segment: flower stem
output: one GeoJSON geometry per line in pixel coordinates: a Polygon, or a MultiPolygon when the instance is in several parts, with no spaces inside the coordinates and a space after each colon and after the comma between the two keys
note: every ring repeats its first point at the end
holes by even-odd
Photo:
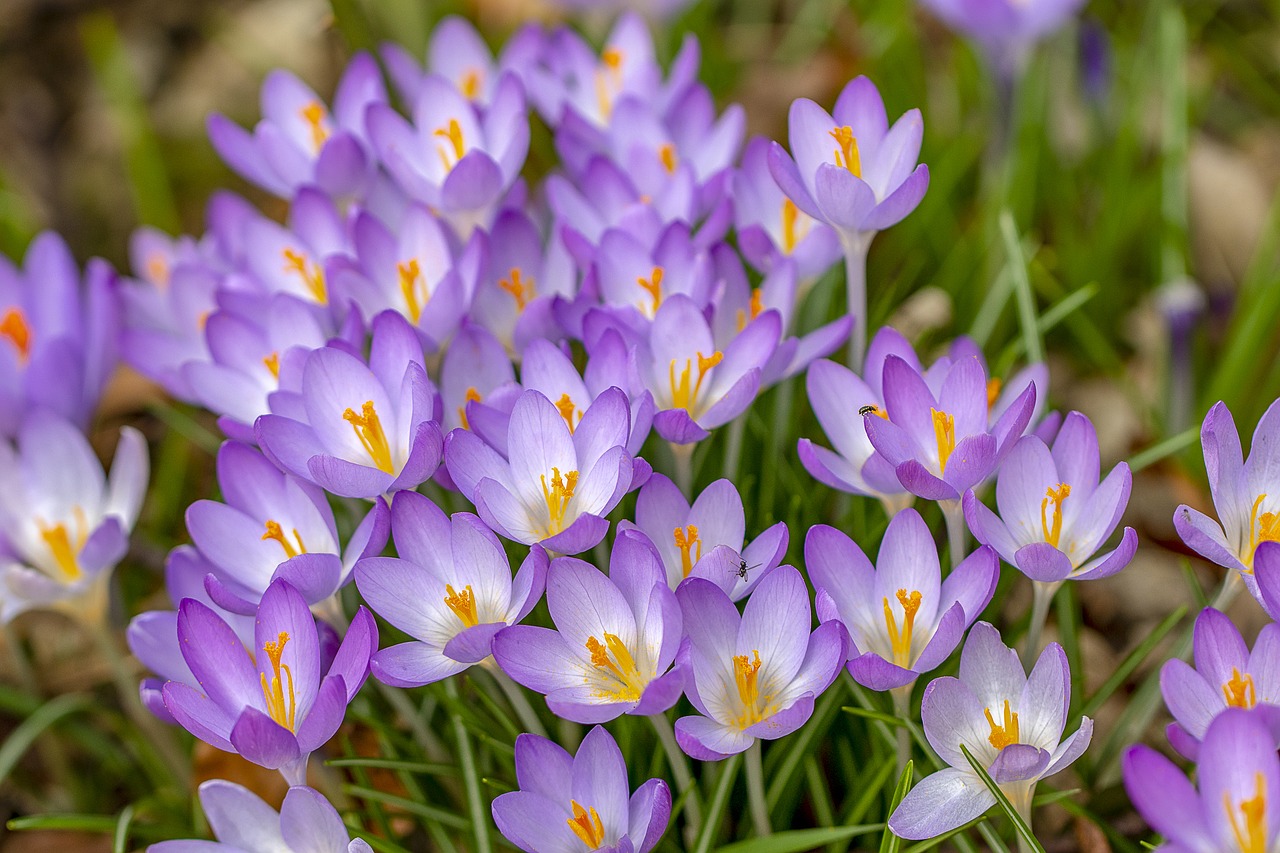
{"type": "Polygon", "coordinates": [[[1053,598],[1061,584],[1033,581],[1033,604],[1024,646],[1023,661],[1025,665],[1030,666],[1038,656],[1040,649],[1042,633],[1053,598]]]}
{"type": "Polygon", "coordinates": [[[655,714],[648,717],[655,730],[665,753],[680,796],[685,797],[684,809],[685,817],[685,847],[692,847],[702,823],[702,807],[700,795],[692,777],[686,756],[680,749],[676,740],[672,726],[665,714],[655,714]]]}
{"type": "Polygon", "coordinates": [[[960,500],[939,501],[939,505],[943,512],[947,531],[951,565],[953,571],[963,559],[966,546],[967,534],[967,529],[960,500]]]}
{"type": "Polygon", "coordinates": [[[771,827],[764,789],[763,778],[761,741],[757,738],[745,755],[746,774],[749,804],[756,836],[763,837],[771,835],[771,827]]]}
{"type": "MultiPolygon", "coordinates": [[[[898,774],[901,775],[911,757],[911,731],[907,725],[896,726],[896,753],[898,774]]],[[[905,722],[910,722],[909,701],[914,682],[912,684],[891,690],[891,696],[896,716],[905,722]]]]}
{"type": "Polygon", "coordinates": [[[736,778],[741,756],[740,754],[735,754],[724,760],[716,787],[702,829],[692,853],[708,853],[714,841],[736,778]]]}
{"type": "Polygon", "coordinates": [[[691,498],[693,485],[693,469],[692,460],[695,444],[678,445],[674,443],[670,445],[674,458],[675,468],[674,472],[676,484],[687,498],[691,498]]]}
{"type": "Polygon", "coordinates": [[[522,688],[509,677],[496,663],[495,659],[491,656],[481,662],[481,666],[494,679],[513,709],[521,725],[528,732],[543,737],[547,736],[545,729],[532,706],[523,692],[522,688]]]}
{"type": "MultiPolygon", "coordinates": [[[[482,797],[479,778],[471,743],[461,716],[451,712],[452,724],[458,749],[458,757],[463,775],[468,803],[475,839],[475,853],[491,853],[491,845],[488,828],[489,815],[486,807],[487,801],[482,797]]],[[[446,679],[445,687],[448,694],[455,701],[459,700],[459,693],[455,678],[446,679]]]]}
{"type": "Polygon", "coordinates": [[[746,418],[745,413],[734,420],[729,426],[723,468],[723,476],[732,481],[736,479],[739,466],[745,432],[746,418]]]}
{"type": "Polygon", "coordinates": [[[868,327],[867,310],[866,265],[870,238],[860,234],[844,235],[842,241],[846,270],[847,294],[847,311],[854,321],[849,343],[848,362],[850,369],[860,376],[863,368],[868,327]]]}

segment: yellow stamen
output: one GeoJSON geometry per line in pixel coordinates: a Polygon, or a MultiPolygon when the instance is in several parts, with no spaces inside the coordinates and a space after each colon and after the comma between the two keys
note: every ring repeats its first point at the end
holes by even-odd
{"type": "Polygon", "coordinates": [[[263,363],[275,379],[279,379],[280,361],[279,352],[273,352],[262,359],[263,363]]]}
{"type": "Polygon", "coordinates": [[[553,467],[550,487],[545,474],[540,476],[541,484],[549,520],[547,532],[549,536],[557,534],[563,530],[566,512],[573,497],[578,477],[578,471],[569,471],[563,478],[559,469],[553,467]]]}
{"type": "Polygon", "coordinates": [[[285,262],[285,271],[299,274],[305,287],[315,300],[322,304],[327,303],[327,288],[323,268],[317,263],[309,263],[306,256],[292,249],[284,249],[283,254],[285,262]]]}
{"type": "Polygon", "coordinates": [[[31,349],[31,329],[23,312],[17,308],[10,308],[0,319],[0,338],[4,338],[10,341],[17,351],[19,362],[24,364],[29,360],[31,349]]]}
{"type": "Polygon", "coordinates": [[[604,830],[602,822],[595,808],[585,808],[575,801],[571,799],[571,805],[574,817],[567,819],[567,823],[576,836],[584,843],[589,850],[595,850],[602,846],[604,839],[604,830]]]}
{"type": "Polygon", "coordinates": [[[451,585],[446,585],[446,596],[443,601],[449,608],[463,623],[468,628],[476,626],[479,620],[474,593],[471,585],[467,585],[461,593],[456,592],[451,585]]]}
{"type": "Polygon", "coordinates": [[[287,558],[293,558],[308,551],[296,528],[292,529],[292,534],[295,542],[290,542],[284,533],[282,526],[274,520],[268,520],[265,524],[265,533],[261,536],[262,541],[275,540],[282,546],[287,558]]]}
{"type": "Polygon", "coordinates": [[[882,407],[872,404],[862,406],[859,410],[859,415],[873,415],[885,420],[889,421],[889,416],[886,409],[882,407]]]}
{"type": "Polygon", "coordinates": [[[1222,688],[1226,702],[1228,706],[1246,709],[1252,709],[1256,704],[1256,690],[1254,681],[1251,674],[1241,674],[1238,668],[1233,667],[1232,678],[1224,684],[1222,688]]]}
{"type": "Polygon", "coordinates": [[[862,177],[860,155],[857,141],[850,126],[843,126],[833,130],[829,133],[836,141],[839,147],[834,151],[835,165],[846,169],[856,177],[862,177]]]}
{"type": "Polygon", "coordinates": [[[1070,484],[1061,483],[1054,487],[1049,487],[1046,492],[1046,497],[1042,500],[1041,509],[1042,531],[1046,542],[1057,549],[1059,543],[1062,525],[1062,504],[1071,493],[1070,484]],[[1051,525],[1048,520],[1046,511],[1051,502],[1053,506],[1053,519],[1051,525]]]}
{"type": "Polygon", "coordinates": [[[466,403],[474,401],[479,402],[482,398],[480,393],[474,386],[468,388],[465,394],[463,405],[457,408],[460,422],[463,429],[470,429],[466,411],[466,403]]]}
{"type": "Polygon", "coordinates": [[[701,353],[697,353],[698,369],[697,378],[691,390],[690,385],[692,360],[687,359],[678,381],[676,375],[676,359],[671,361],[669,367],[669,380],[672,393],[673,408],[681,408],[691,412],[696,405],[701,386],[708,371],[720,363],[724,355],[718,351],[705,358],[701,353]]]}
{"type": "Polygon", "coordinates": [[[323,104],[313,101],[301,110],[300,114],[307,123],[311,134],[312,145],[316,152],[320,150],[329,137],[329,132],[324,126],[324,122],[327,116],[327,111],[323,104]]]}
{"type": "Polygon", "coordinates": [[[944,474],[947,462],[955,447],[954,416],[931,408],[933,425],[937,444],[940,472],[944,474]]]}
{"type": "Polygon", "coordinates": [[[389,474],[394,473],[394,466],[388,441],[372,401],[366,401],[362,407],[362,413],[358,414],[350,407],[343,412],[343,419],[350,423],[363,447],[377,468],[389,474]]]}
{"type": "Polygon", "coordinates": [[[989,379],[987,385],[987,398],[988,410],[994,405],[999,396],[1002,389],[1002,380],[998,377],[989,379]]]}
{"type": "Polygon", "coordinates": [[[702,558],[702,543],[699,537],[698,527],[694,525],[689,525],[683,528],[677,527],[674,531],[674,543],[681,553],[683,577],[688,577],[694,565],[702,558]],[[692,549],[696,546],[696,552],[692,549]]]}
{"type": "Polygon", "coordinates": [[[673,174],[677,168],[678,162],[675,146],[669,143],[665,143],[659,147],[659,157],[661,162],[665,169],[669,174],[673,174]]]}
{"type": "Polygon", "coordinates": [[[984,713],[991,729],[988,739],[991,745],[998,750],[1003,750],[1006,746],[1019,742],[1019,729],[1018,716],[1016,712],[1011,712],[1009,699],[1003,702],[1003,724],[999,725],[994,719],[990,709],[984,709],[984,713]]]}
{"type": "Polygon", "coordinates": [[[166,258],[160,252],[154,252],[147,259],[145,263],[148,278],[162,288],[168,285],[170,277],[170,269],[166,258]]]}
{"type": "Polygon", "coordinates": [[[638,701],[642,695],[645,683],[633,658],[626,646],[617,635],[605,631],[603,644],[594,636],[589,637],[585,645],[591,656],[591,662],[597,668],[609,674],[622,684],[616,689],[605,692],[607,696],[618,701],[638,701]]]}
{"type": "Polygon", "coordinates": [[[1251,508],[1249,549],[1245,563],[1249,566],[1251,571],[1257,547],[1264,541],[1280,541],[1280,514],[1272,512],[1260,512],[1261,505],[1267,497],[1266,492],[1257,496],[1251,508]]]}
{"type": "Polygon", "coordinates": [[[447,126],[439,128],[434,131],[434,136],[444,139],[449,143],[451,150],[443,145],[437,145],[437,149],[446,171],[450,171],[465,154],[465,143],[463,133],[459,123],[456,119],[450,119],[447,126]]]}
{"type": "Polygon", "coordinates": [[[612,113],[615,91],[621,89],[622,82],[621,75],[621,68],[624,57],[621,51],[615,48],[607,48],[602,55],[602,69],[596,72],[595,81],[598,108],[602,118],[608,120],[612,113]]]}
{"type": "MultiPolygon", "coordinates": [[[[569,428],[571,435],[575,432],[575,414],[577,410],[569,394],[564,393],[555,404],[555,405],[561,416],[565,421],[569,428]]],[[[581,414],[578,414],[578,420],[581,421],[581,414]]]]}
{"type": "Polygon", "coordinates": [[[284,649],[290,638],[287,632],[281,631],[276,641],[264,643],[263,650],[267,655],[274,673],[269,683],[266,673],[260,673],[260,679],[268,714],[275,722],[291,731],[295,730],[296,716],[296,704],[294,682],[290,668],[281,662],[284,649]],[[284,676],[288,677],[288,700],[286,705],[285,697],[284,676]]]}
{"type": "Polygon", "coordinates": [[[648,294],[652,301],[652,306],[639,305],[642,311],[648,310],[650,317],[655,316],[662,302],[662,294],[661,287],[664,275],[664,268],[655,266],[649,278],[637,277],[637,284],[648,294]]]}
{"type": "Polygon", "coordinates": [[[762,664],[758,650],[753,650],[753,660],[746,655],[733,655],[733,660],[735,683],[744,711],[743,716],[734,722],[741,728],[745,729],[759,721],[766,716],[762,707],[759,692],[758,674],[762,664]]]}
{"type": "Polygon", "coordinates": [[[76,532],[74,541],[66,526],[61,523],[50,525],[37,522],[41,536],[59,568],[67,580],[73,581],[79,578],[82,572],[78,562],[78,556],[86,544],[89,532],[87,519],[83,509],[77,505],[73,510],[76,532]]]}
{"type": "Polygon", "coordinates": [[[791,199],[787,198],[783,201],[781,217],[783,236],[783,252],[789,256],[795,249],[799,241],[799,236],[797,227],[800,215],[799,209],[791,199]]]}
{"type": "Polygon", "coordinates": [[[1264,775],[1259,771],[1255,776],[1255,784],[1254,795],[1251,799],[1242,801],[1237,808],[1233,808],[1230,793],[1223,793],[1223,800],[1236,844],[1241,853],[1265,853],[1267,846],[1266,795],[1266,784],[1264,775]],[[1238,810],[1240,820],[1236,819],[1238,810]]]}
{"type": "Polygon", "coordinates": [[[755,320],[764,309],[762,294],[762,289],[758,287],[752,290],[749,306],[749,317],[747,312],[740,308],[737,312],[737,328],[739,332],[744,329],[749,319],[755,320]]]}
{"type": "Polygon", "coordinates": [[[904,668],[909,668],[912,662],[911,655],[914,620],[921,605],[922,595],[919,591],[912,591],[908,594],[907,590],[899,589],[895,596],[904,611],[903,624],[900,630],[888,597],[883,598],[883,609],[887,631],[893,654],[893,663],[904,668]]]}
{"type": "Polygon", "coordinates": [[[469,100],[476,100],[480,92],[483,79],[483,73],[475,69],[470,69],[462,75],[459,86],[461,93],[469,100]]]}
{"type": "Polygon", "coordinates": [[[512,268],[508,277],[499,281],[499,288],[511,294],[516,303],[517,311],[523,311],[528,304],[536,295],[536,287],[535,282],[532,278],[524,277],[520,268],[512,268]]]}
{"type": "Polygon", "coordinates": [[[421,270],[417,258],[405,262],[397,263],[400,290],[405,300],[409,318],[414,325],[418,324],[423,309],[430,298],[430,294],[426,289],[424,280],[421,299],[419,295],[419,282],[421,278],[421,270]]]}

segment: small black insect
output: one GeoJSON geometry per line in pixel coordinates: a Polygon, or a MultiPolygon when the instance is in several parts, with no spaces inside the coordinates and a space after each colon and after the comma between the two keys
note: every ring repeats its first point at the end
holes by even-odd
{"type": "Polygon", "coordinates": [[[738,566],[732,569],[732,572],[744,581],[747,579],[748,573],[752,570],[759,568],[761,564],[759,564],[748,566],[745,559],[740,559],[738,566]]]}
{"type": "Polygon", "coordinates": [[[863,416],[877,413],[878,407],[874,405],[864,405],[858,409],[858,414],[863,416]]]}

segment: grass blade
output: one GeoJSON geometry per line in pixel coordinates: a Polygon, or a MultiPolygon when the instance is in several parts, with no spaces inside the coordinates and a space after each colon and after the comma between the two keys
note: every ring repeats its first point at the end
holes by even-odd
{"type": "Polygon", "coordinates": [[[883,828],[883,824],[861,825],[797,830],[773,834],[769,837],[750,839],[717,848],[717,853],[797,853],[814,849],[833,842],[844,841],[858,836],[872,833],[883,828]]]}
{"type": "MultiPolygon", "coordinates": [[[[892,815],[904,798],[912,785],[914,764],[913,760],[908,760],[896,786],[887,814],[892,815]]],[[[886,823],[880,846],[880,853],[897,853],[901,845],[901,839],[892,832],[886,823]]]]}
{"type": "Polygon", "coordinates": [[[1012,214],[1006,210],[1000,214],[1000,228],[1004,242],[1010,271],[1012,277],[1027,358],[1031,363],[1040,363],[1044,361],[1044,351],[1035,310],[1034,298],[1024,256],[1012,214]]]}
{"type": "Polygon", "coordinates": [[[1187,612],[1187,607],[1183,605],[1166,617],[1139,645],[1137,645],[1098,690],[1086,703],[1081,712],[1083,716],[1092,716],[1125,681],[1132,673],[1178,624],[1187,612]]]}
{"type": "Polygon", "coordinates": [[[1016,830],[1026,844],[1026,848],[1037,853],[1045,853],[1044,848],[1036,838],[1027,821],[1016,809],[1000,787],[994,781],[983,766],[974,758],[972,754],[964,744],[960,744],[960,748],[973,770],[996,799],[998,804],[1011,820],[1016,830]]]}

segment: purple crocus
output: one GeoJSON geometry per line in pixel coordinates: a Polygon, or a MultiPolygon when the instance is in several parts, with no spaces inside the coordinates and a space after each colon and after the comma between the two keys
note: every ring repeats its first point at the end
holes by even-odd
{"type": "Polygon", "coordinates": [[[959,678],[946,676],[933,680],[925,690],[922,706],[923,728],[931,747],[950,766],[926,777],[913,787],[889,819],[889,828],[899,837],[912,840],[936,837],[986,813],[997,801],[960,750],[962,744],[984,768],[1028,823],[1036,782],[1063,770],[1084,752],[1092,737],[1093,721],[1084,716],[1077,731],[1062,741],[1070,699],[1070,675],[1067,657],[1059,644],[1048,645],[1027,677],[1015,651],[1004,645],[996,628],[982,621],[972,628],[961,655],[959,678]]]}
{"type": "Polygon", "coordinates": [[[199,796],[205,817],[218,841],[184,840],[162,842],[148,846],[148,853],[319,853],[372,853],[372,848],[363,839],[352,839],[336,809],[318,791],[300,784],[288,789],[279,813],[247,788],[226,780],[214,779],[200,784],[199,796]]]}
{"type": "Polygon", "coordinates": [[[353,532],[344,550],[340,545],[336,523],[325,495],[314,485],[277,469],[255,449],[230,441],[217,452],[217,475],[224,502],[201,500],[189,506],[186,516],[188,529],[196,546],[213,567],[213,576],[207,583],[221,605],[240,613],[252,613],[272,581],[283,577],[312,605],[326,601],[347,581],[357,558],[380,552],[387,541],[389,518],[385,502],[380,499],[353,532]]]}
{"type": "Polygon", "coordinates": [[[1258,714],[1239,709],[1228,709],[1209,725],[1201,749],[1201,758],[1196,772],[1198,791],[1179,768],[1168,759],[1143,744],[1130,747],[1123,759],[1123,773],[1126,790],[1137,811],[1166,841],[1159,849],[1197,853],[1217,853],[1221,851],[1267,851],[1276,849],[1280,832],[1280,760],[1277,756],[1274,737],[1258,714]]]}
{"type": "Polygon", "coordinates": [[[585,736],[574,757],[553,741],[531,734],[521,734],[515,742],[515,761],[518,790],[499,795],[492,803],[493,819],[504,836],[525,853],[579,853],[585,849],[625,853],[648,853],[665,833],[670,816],[671,796],[667,784],[659,778],[650,779],[631,794],[626,766],[619,746],[603,727],[596,726],[585,736]]]}
{"type": "Polygon", "coordinates": [[[1273,733],[1280,734],[1280,625],[1269,623],[1259,634],[1251,653],[1239,631],[1226,615],[1213,608],[1206,608],[1197,617],[1194,632],[1194,668],[1181,659],[1168,660],[1162,667],[1160,681],[1165,703],[1176,721],[1166,728],[1170,742],[1185,757],[1196,761],[1204,736],[1214,720],[1229,708],[1260,709],[1273,733]]]}
{"type": "Polygon", "coordinates": [[[997,75],[1007,81],[1021,74],[1035,43],[1061,28],[1084,4],[1086,0],[922,0],[923,4],[953,29],[976,42],[986,55],[997,75]]]}
{"type": "Polygon", "coordinates": [[[999,559],[990,547],[981,547],[968,556],[943,581],[936,545],[921,516],[913,509],[904,509],[889,521],[875,568],[857,544],[840,530],[822,524],[810,528],[805,540],[805,562],[816,589],[816,611],[820,621],[839,621],[851,637],[849,672],[857,682],[873,690],[891,690],[912,685],[918,676],[940,666],[958,646],[965,630],[974,622],[992,599],[999,576],[999,559]]]}
{"type": "Polygon", "coordinates": [[[570,423],[552,401],[537,391],[525,391],[516,402],[509,419],[506,459],[470,430],[455,430],[447,437],[445,455],[450,477],[489,526],[504,537],[528,544],[541,543],[547,550],[561,554],[575,554],[594,546],[604,537],[609,525],[606,516],[630,488],[637,474],[647,472],[647,466],[627,453],[630,417],[626,395],[615,387],[599,395],[575,425],[570,423]]]}
{"type": "Polygon", "coordinates": [[[101,465],[88,440],[74,425],[45,411],[31,413],[20,427],[15,446],[0,438],[0,623],[7,622],[24,610],[61,605],[71,610],[78,599],[86,617],[101,618],[107,603],[107,581],[111,570],[126,553],[129,536],[146,491],[149,468],[146,441],[138,431],[123,426],[109,478],[105,477],[101,465]]]}
{"type": "Polygon", "coordinates": [[[392,503],[392,527],[398,558],[366,557],[356,565],[356,585],[372,609],[414,639],[376,652],[372,662],[373,674],[382,682],[401,687],[419,686],[446,678],[490,657],[493,635],[524,618],[540,599],[546,578],[548,557],[540,547],[534,546],[513,579],[507,557],[496,537],[477,517],[467,512],[448,517],[427,498],[415,492],[401,492],[392,503]]]}
{"type": "Polygon", "coordinates": [[[798,570],[786,565],[770,573],[754,591],[741,615],[720,586],[701,578],[690,578],[677,591],[690,644],[687,651],[691,678],[686,685],[686,694],[700,715],[680,718],[674,726],[680,748],[697,760],[716,761],[746,750],[758,739],[776,739],[796,731],[812,716],[815,698],[832,683],[846,657],[844,630],[836,623],[824,623],[810,634],[811,614],[808,589],[798,570]]]}
{"type": "Polygon", "coordinates": [[[498,401],[509,410],[520,390],[516,382],[514,369],[501,342],[483,327],[466,322],[443,355],[441,366],[441,393],[444,410],[443,427],[447,430],[459,427],[470,429],[470,422],[468,412],[473,403],[494,402],[492,395],[498,394],[498,401]]]}
{"type": "Polygon", "coordinates": [[[441,405],[435,388],[426,376],[420,339],[401,314],[385,312],[374,319],[369,363],[334,345],[311,352],[303,369],[300,394],[272,398],[273,414],[263,416],[256,421],[255,433],[266,455],[286,470],[340,496],[371,498],[402,489],[412,489],[429,478],[440,464],[443,441],[438,427],[441,405]]]}
{"type": "Polygon", "coordinates": [[[1128,502],[1132,479],[1127,463],[1121,462],[1099,484],[1099,452],[1096,432],[1088,417],[1073,411],[1065,419],[1051,449],[1038,437],[1029,435],[1019,439],[1001,467],[996,496],[1000,516],[990,511],[970,489],[962,499],[967,522],[978,541],[996,548],[1003,559],[1040,584],[1056,585],[1066,580],[1089,580],[1109,576],[1127,566],[1137,549],[1137,534],[1127,526],[1116,549],[1093,557],[1117,526],[1128,502]]]}
{"type": "Polygon", "coordinates": [[[610,314],[614,314],[625,327],[634,331],[634,336],[642,336],[665,304],[675,296],[683,296],[700,309],[705,308],[712,299],[715,280],[712,258],[693,237],[686,223],[676,222],[665,227],[651,247],[644,244],[637,235],[618,229],[610,229],[601,236],[595,266],[601,298],[610,314]]]}
{"type": "Polygon", "coordinates": [[[607,576],[590,564],[574,558],[558,558],[552,562],[547,579],[547,602],[556,630],[519,625],[501,631],[494,640],[493,653],[498,665],[517,682],[546,696],[547,705],[557,716],[584,724],[608,722],[622,714],[645,716],[666,712],[680,697],[686,676],[680,667],[672,668],[683,635],[681,611],[655,547],[640,531],[622,531],[614,542],[607,576]]]}
{"type": "Polygon", "coordinates": [[[253,763],[280,771],[292,785],[304,781],[307,757],[336,734],[347,707],[368,676],[370,656],[377,647],[377,627],[371,614],[361,606],[328,669],[322,672],[321,646],[315,621],[303,597],[285,580],[275,580],[264,595],[255,622],[253,655],[248,654],[235,632],[215,611],[193,599],[185,599],[179,607],[177,630],[184,659],[200,688],[172,680],[163,689],[164,704],[172,716],[193,735],[222,751],[237,753],[253,763]]]}
{"type": "Polygon", "coordinates": [[[635,526],[654,543],[665,567],[665,579],[674,590],[688,577],[699,577],[717,584],[735,603],[748,596],[767,575],[777,568],[785,556],[789,539],[786,522],[778,522],[764,531],[750,543],[745,545],[745,515],[741,498],[732,481],[721,479],[709,484],[692,504],[669,478],[655,473],[639,491],[635,514],[635,526]]]}
{"type": "Polygon", "coordinates": [[[392,81],[408,103],[415,102],[426,76],[431,75],[448,80],[466,98],[481,107],[488,105],[494,97],[498,82],[505,71],[513,71],[518,75],[536,59],[543,46],[544,34],[540,27],[533,25],[524,27],[508,40],[496,58],[475,26],[462,16],[450,15],[441,19],[432,32],[427,48],[425,69],[407,50],[393,42],[382,44],[380,52],[392,81]]]}

